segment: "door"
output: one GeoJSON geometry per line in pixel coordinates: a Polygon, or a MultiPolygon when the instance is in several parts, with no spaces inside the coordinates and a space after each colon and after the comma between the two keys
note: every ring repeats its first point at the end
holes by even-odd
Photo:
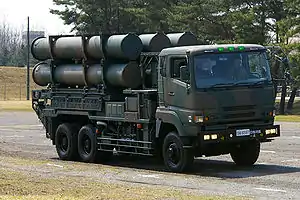
{"type": "Polygon", "coordinates": [[[185,66],[187,66],[187,60],[186,56],[172,56],[167,59],[166,75],[164,83],[164,93],[165,105],[168,106],[172,106],[182,108],[186,108],[187,88],[187,83],[186,83],[180,79],[180,67],[185,66]]]}

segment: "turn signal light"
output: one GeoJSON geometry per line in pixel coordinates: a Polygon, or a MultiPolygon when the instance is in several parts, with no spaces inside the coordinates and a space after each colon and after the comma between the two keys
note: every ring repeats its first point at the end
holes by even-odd
{"type": "Polygon", "coordinates": [[[98,129],[96,129],[96,133],[97,135],[101,135],[102,132],[98,129]]]}
{"type": "Polygon", "coordinates": [[[276,134],[277,132],[277,130],[275,129],[269,129],[267,130],[266,131],[267,136],[268,135],[272,134],[276,134]]]}

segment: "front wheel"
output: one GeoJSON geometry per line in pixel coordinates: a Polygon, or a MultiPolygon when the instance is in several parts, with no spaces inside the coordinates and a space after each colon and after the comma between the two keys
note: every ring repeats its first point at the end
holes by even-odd
{"type": "Polygon", "coordinates": [[[236,164],[236,165],[243,166],[250,166],[254,164],[257,160],[259,156],[260,150],[260,142],[258,141],[252,140],[254,141],[250,141],[244,142],[234,147],[230,154],[233,160],[236,164]]]}
{"type": "Polygon", "coordinates": [[[192,149],[185,149],[181,139],[175,132],[171,132],[165,137],[163,145],[163,152],[162,150],[164,162],[166,166],[170,171],[175,172],[180,172],[188,170],[192,165],[194,160],[194,155],[192,149]]]}

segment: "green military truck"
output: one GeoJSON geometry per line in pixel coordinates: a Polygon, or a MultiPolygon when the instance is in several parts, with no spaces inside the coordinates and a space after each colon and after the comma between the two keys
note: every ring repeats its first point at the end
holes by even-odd
{"type": "Polygon", "coordinates": [[[265,47],[258,45],[245,44],[219,45],[199,45],[196,38],[191,32],[165,34],[161,33],[145,34],[140,35],[133,33],[114,35],[82,35],[50,36],[46,38],[38,38],[33,42],[31,51],[34,57],[40,61],[33,70],[33,80],[45,89],[32,91],[32,106],[46,131],[46,135],[56,147],[59,158],[63,160],[76,160],[84,162],[107,161],[114,153],[147,156],[156,156],[163,159],[165,165],[170,171],[181,172],[191,167],[195,157],[229,154],[237,165],[249,166],[254,164],[259,156],[261,143],[271,141],[280,135],[280,126],[274,124],[274,89],[265,47]]]}

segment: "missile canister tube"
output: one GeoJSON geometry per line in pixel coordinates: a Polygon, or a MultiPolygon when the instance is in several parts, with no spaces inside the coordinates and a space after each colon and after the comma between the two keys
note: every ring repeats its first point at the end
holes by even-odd
{"type": "Polygon", "coordinates": [[[90,86],[95,85],[99,85],[97,84],[103,83],[103,69],[101,65],[92,65],[88,67],[86,71],[87,75],[86,73],[87,84],[90,86]]]}
{"type": "Polygon", "coordinates": [[[47,86],[50,82],[51,84],[51,69],[49,64],[42,62],[40,63],[39,63],[33,68],[32,77],[35,83],[40,86],[47,86]]]}
{"type": "MultiPolygon", "coordinates": [[[[33,72],[33,79],[35,83],[41,86],[45,86],[52,82],[51,79],[51,73],[53,73],[52,76],[54,82],[68,86],[85,86],[85,80],[87,85],[91,86],[103,83],[103,67],[99,64],[88,66],[85,71],[83,66],[79,64],[68,64],[60,65],[55,67],[51,70],[50,64],[43,63],[39,63],[34,67],[33,72]]],[[[112,86],[128,88],[135,88],[141,85],[141,75],[140,70],[136,62],[130,63],[124,64],[112,64],[107,66],[106,75],[106,79],[112,86]]]]}
{"type": "Polygon", "coordinates": [[[143,44],[143,51],[148,52],[159,52],[165,48],[167,48],[171,46],[171,42],[170,40],[165,34],[161,33],[158,33],[154,34],[145,34],[139,35],[139,37],[141,40],[143,44]]]}
{"type": "Polygon", "coordinates": [[[63,65],[55,67],[54,71],[53,69],[54,77],[53,75],[55,82],[66,85],[71,86],[76,86],[76,85],[80,86],[84,86],[85,84],[85,74],[83,66],[79,65],[71,64],[67,65],[63,65]]]}
{"type": "Polygon", "coordinates": [[[114,64],[108,67],[106,74],[107,81],[112,85],[115,86],[119,86],[127,88],[136,88],[141,85],[142,80],[141,76],[141,72],[137,63],[133,62],[129,62],[129,63],[125,65],[123,64],[114,64]]]}
{"type": "Polygon", "coordinates": [[[130,33],[129,34],[123,35],[113,35],[109,37],[106,43],[105,48],[108,56],[115,58],[130,60],[136,60],[142,52],[143,46],[142,42],[138,36],[134,34],[130,33]]]}
{"type": "Polygon", "coordinates": [[[33,40],[31,47],[31,52],[34,58],[38,60],[43,61],[51,58],[51,54],[50,50],[49,39],[44,37],[40,37],[33,40]]]}
{"type": "Polygon", "coordinates": [[[99,36],[94,36],[92,37],[88,40],[86,50],[89,57],[91,57],[95,59],[102,59],[104,57],[103,53],[101,37],[99,36]]]}
{"type": "MultiPolygon", "coordinates": [[[[92,58],[99,59],[103,58],[103,49],[105,48],[106,52],[109,57],[117,59],[132,60],[136,60],[140,55],[143,49],[143,44],[139,37],[134,34],[130,33],[125,35],[111,35],[107,40],[104,48],[100,36],[94,36],[89,39],[86,43],[86,56],[92,58]]],[[[32,44],[32,53],[34,57],[38,60],[43,61],[51,58],[51,52],[54,59],[81,59],[85,58],[84,51],[84,42],[82,36],[76,36],[66,37],[62,36],[57,38],[53,37],[50,38],[52,42],[49,42],[49,38],[40,38],[35,40],[32,44]],[[52,41],[53,38],[56,41],[52,41]],[[50,49],[50,43],[52,47],[50,49]]]]}
{"type": "Polygon", "coordinates": [[[53,45],[52,50],[54,58],[63,59],[80,59],[84,58],[83,44],[82,37],[78,36],[76,37],[61,37],[56,40],[53,45]]]}
{"type": "Polygon", "coordinates": [[[189,32],[186,32],[182,33],[173,33],[167,34],[171,42],[172,46],[185,46],[196,45],[198,44],[197,39],[197,38],[193,33],[189,32]]]}

